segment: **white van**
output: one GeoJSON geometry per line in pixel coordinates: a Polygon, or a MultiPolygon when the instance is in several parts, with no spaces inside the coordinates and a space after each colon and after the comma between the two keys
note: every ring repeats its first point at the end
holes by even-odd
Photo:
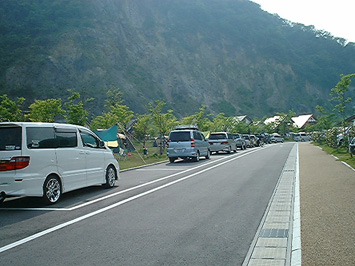
{"type": "Polygon", "coordinates": [[[312,139],[310,135],[305,133],[306,132],[302,132],[294,134],[294,136],[293,137],[295,141],[299,142],[299,141],[303,142],[307,141],[311,141],[312,139]]]}
{"type": "Polygon", "coordinates": [[[106,187],[114,187],[116,181],[119,177],[119,165],[112,152],[94,133],[85,127],[67,124],[49,123],[15,122],[0,123],[0,203],[8,196],[33,196],[42,197],[46,203],[53,204],[57,202],[63,193],[92,185],[102,184],[106,187]]]}

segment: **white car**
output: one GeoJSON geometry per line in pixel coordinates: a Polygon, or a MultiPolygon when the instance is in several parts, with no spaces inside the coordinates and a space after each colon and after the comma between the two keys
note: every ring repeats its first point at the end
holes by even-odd
{"type": "Polygon", "coordinates": [[[271,136],[270,141],[273,143],[283,143],[284,141],[284,139],[279,135],[274,134],[274,135],[271,136]]]}
{"type": "Polygon", "coordinates": [[[294,140],[298,142],[301,141],[299,142],[311,141],[312,139],[310,135],[303,132],[298,133],[294,134],[294,140]]]}
{"type": "Polygon", "coordinates": [[[17,122],[0,123],[0,202],[10,196],[31,196],[42,197],[46,203],[53,204],[57,202],[63,193],[85,187],[101,184],[107,187],[113,187],[119,176],[119,165],[112,152],[93,132],[84,127],[69,124],[17,122]]]}

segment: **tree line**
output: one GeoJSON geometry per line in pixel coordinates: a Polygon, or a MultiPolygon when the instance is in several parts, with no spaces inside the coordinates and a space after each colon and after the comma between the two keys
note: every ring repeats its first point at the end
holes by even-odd
{"type": "MultiPolygon", "coordinates": [[[[144,114],[134,114],[127,105],[123,104],[123,97],[119,88],[112,88],[108,90],[103,113],[101,115],[94,117],[89,121],[89,111],[85,110],[85,105],[89,102],[95,100],[92,98],[83,100],[79,92],[72,92],[71,96],[67,98],[65,102],[60,99],[37,100],[28,107],[28,110],[23,110],[24,97],[19,97],[15,100],[11,99],[5,94],[0,97],[0,121],[7,121],[18,122],[22,121],[43,122],[63,122],[85,126],[89,126],[93,130],[110,128],[117,123],[123,134],[133,128],[135,138],[140,141],[145,142],[147,136],[167,136],[172,129],[179,125],[193,124],[198,126],[201,131],[228,131],[234,133],[278,133],[285,136],[288,132],[297,132],[300,130],[295,127],[291,118],[297,115],[292,109],[287,113],[276,113],[279,117],[278,121],[268,124],[264,124],[266,117],[259,119],[255,119],[252,123],[248,124],[239,120],[233,116],[227,116],[223,113],[213,115],[208,113],[208,106],[202,105],[196,113],[179,119],[175,116],[173,109],[165,110],[166,102],[159,100],[148,103],[147,107],[148,113],[144,114]]],[[[317,124],[306,127],[305,131],[310,132],[321,132],[333,128],[340,122],[341,126],[345,128],[345,110],[352,103],[352,98],[347,96],[351,82],[351,78],[355,77],[355,74],[348,75],[342,75],[336,87],[331,90],[331,101],[334,105],[333,113],[327,113],[322,106],[317,106],[316,109],[320,114],[317,119],[317,124]]]]}

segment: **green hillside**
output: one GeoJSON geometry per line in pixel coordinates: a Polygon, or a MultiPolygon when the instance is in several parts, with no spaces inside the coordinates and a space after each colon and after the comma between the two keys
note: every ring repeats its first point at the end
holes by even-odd
{"type": "Polygon", "coordinates": [[[289,22],[261,10],[257,4],[246,0],[92,0],[54,0],[50,1],[32,0],[0,1],[0,94],[25,97],[27,106],[36,99],[57,98],[68,98],[68,90],[77,91],[86,98],[95,98],[90,107],[92,113],[99,114],[103,111],[107,89],[114,87],[120,88],[123,93],[124,102],[135,112],[144,113],[148,102],[158,99],[167,101],[167,107],[172,109],[179,115],[188,115],[197,111],[202,104],[207,105],[212,113],[224,112],[228,115],[246,114],[260,117],[294,109],[297,113],[314,112],[316,105],[328,106],[329,92],[338,82],[341,74],[355,73],[355,44],[332,36],[326,32],[318,31],[313,27],[289,22]]]}

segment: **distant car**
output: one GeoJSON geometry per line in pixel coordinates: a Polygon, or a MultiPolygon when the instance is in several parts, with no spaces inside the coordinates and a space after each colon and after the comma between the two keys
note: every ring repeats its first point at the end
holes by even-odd
{"type": "Polygon", "coordinates": [[[254,135],[250,135],[250,139],[253,144],[254,147],[258,146],[258,138],[254,135]]]}
{"type": "Polygon", "coordinates": [[[266,133],[259,133],[261,134],[256,134],[256,136],[258,139],[258,146],[263,146],[263,144],[267,143],[266,137],[266,133]]]}
{"type": "Polygon", "coordinates": [[[270,139],[272,143],[283,143],[284,141],[284,140],[280,135],[276,135],[274,134],[273,136],[272,134],[270,139]]]}
{"type": "Polygon", "coordinates": [[[247,146],[246,143],[245,139],[243,138],[241,134],[237,133],[233,133],[235,134],[232,134],[234,139],[236,143],[237,148],[242,149],[240,150],[245,150],[247,146]]]}
{"type": "Polygon", "coordinates": [[[235,151],[236,153],[237,148],[236,143],[233,138],[232,134],[227,132],[211,132],[208,140],[210,145],[211,151],[211,152],[215,152],[217,153],[220,151],[224,151],[228,153],[231,153],[231,151],[235,151]]]}
{"type": "Polygon", "coordinates": [[[197,126],[178,126],[176,129],[170,132],[168,140],[167,155],[172,164],[176,159],[180,158],[186,160],[191,159],[195,161],[199,161],[200,157],[202,156],[209,160],[210,156],[210,146],[208,142],[205,138],[203,134],[199,131],[197,126]]]}
{"type": "Polygon", "coordinates": [[[303,132],[298,133],[294,134],[293,139],[298,142],[300,142],[311,141],[312,139],[310,135],[303,132]]]}
{"type": "Polygon", "coordinates": [[[245,134],[241,136],[244,138],[244,139],[246,143],[246,146],[249,148],[254,147],[252,140],[251,140],[249,135],[245,134]]]}
{"type": "Polygon", "coordinates": [[[42,197],[46,204],[54,204],[60,199],[62,194],[77,189],[100,184],[109,188],[114,187],[115,183],[119,176],[119,165],[112,152],[99,137],[87,128],[75,125],[54,123],[14,122],[0,123],[0,203],[5,197],[18,196],[27,196],[42,197]]]}
{"type": "Polygon", "coordinates": [[[354,137],[349,144],[349,152],[351,156],[352,158],[355,153],[355,137],[354,137]]]}

